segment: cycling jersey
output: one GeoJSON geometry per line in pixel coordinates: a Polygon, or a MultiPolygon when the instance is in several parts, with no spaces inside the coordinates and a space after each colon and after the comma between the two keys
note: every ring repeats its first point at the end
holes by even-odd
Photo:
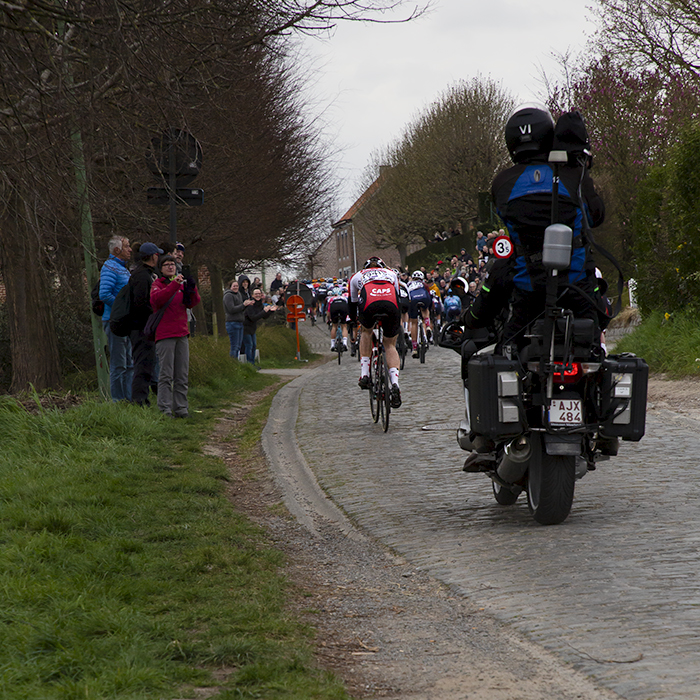
{"type": "Polygon", "coordinates": [[[409,292],[406,283],[399,280],[399,297],[400,307],[401,313],[408,313],[409,307],[409,292]]]}
{"type": "Polygon", "coordinates": [[[432,303],[430,294],[422,281],[418,280],[411,280],[407,285],[409,292],[409,309],[408,311],[410,319],[417,319],[419,311],[419,305],[422,305],[425,309],[429,309],[432,303]]]}
{"type": "Polygon", "coordinates": [[[385,317],[382,321],[384,333],[387,337],[393,337],[397,335],[400,327],[399,294],[399,284],[397,276],[392,270],[385,268],[367,268],[357,272],[350,280],[351,317],[354,317],[355,309],[359,310],[359,321],[366,328],[372,328],[380,315],[385,317]]]}

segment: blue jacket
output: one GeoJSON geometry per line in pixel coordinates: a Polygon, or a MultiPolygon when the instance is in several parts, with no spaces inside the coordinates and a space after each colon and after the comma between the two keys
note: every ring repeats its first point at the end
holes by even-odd
{"type": "MultiPolygon", "coordinates": [[[[498,174],[492,183],[492,197],[499,215],[506,225],[515,246],[514,264],[514,283],[517,288],[529,292],[546,284],[546,272],[540,262],[545,229],[551,222],[551,210],[553,190],[553,170],[547,161],[533,161],[516,165],[498,174]]],[[[583,220],[585,215],[591,228],[603,224],[606,210],[587,172],[583,175],[580,168],[565,165],[560,168],[559,197],[559,221],[571,227],[574,235],[571,263],[567,271],[567,282],[576,284],[593,272],[592,259],[582,236],[583,220]],[[583,208],[579,202],[577,192],[580,184],[583,208]]]]}
{"type": "Polygon", "coordinates": [[[116,257],[111,254],[102,266],[100,275],[99,298],[105,303],[105,308],[102,317],[103,322],[109,320],[112,306],[119,291],[128,283],[130,276],[130,272],[127,266],[127,262],[116,257]]]}

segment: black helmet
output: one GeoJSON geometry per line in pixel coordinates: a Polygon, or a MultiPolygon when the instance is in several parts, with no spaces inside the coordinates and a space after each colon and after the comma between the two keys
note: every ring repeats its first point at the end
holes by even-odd
{"type": "Polygon", "coordinates": [[[545,106],[537,103],[525,103],[515,108],[508,119],[505,129],[505,137],[507,146],[512,159],[516,163],[520,162],[537,155],[549,153],[552,148],[554,129],[554,121],[550,113],[545,106]]]}
{"type": "Polygon", "coordinates": [[[372,268],[385,268],[387,267],[383,260],[377,256],[372,256],[364,263],[363,269],[372,268]]]}

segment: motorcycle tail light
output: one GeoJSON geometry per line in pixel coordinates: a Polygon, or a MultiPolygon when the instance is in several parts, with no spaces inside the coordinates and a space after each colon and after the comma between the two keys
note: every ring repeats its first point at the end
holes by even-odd
{"type": "Polygon", "coordinates": [[[572,384],[577,382],[583,374],[583,368],[580,362],[572,362],[570,369],[564,369],[563,372],[554,372],[553,377],[554,381],[561,384],[572,384]]]}

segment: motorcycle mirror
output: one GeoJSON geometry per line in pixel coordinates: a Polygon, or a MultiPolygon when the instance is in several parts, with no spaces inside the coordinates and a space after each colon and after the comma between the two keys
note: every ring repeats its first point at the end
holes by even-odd
{"type": "Polygon", "coordinates": [[[542,263],[546,269],[555,270],[563,270],[569,267],[571,259],[571,255],[573,235],[572,228],[563,224],[552,224],[545,229],[542,259],[542,263]]]}

